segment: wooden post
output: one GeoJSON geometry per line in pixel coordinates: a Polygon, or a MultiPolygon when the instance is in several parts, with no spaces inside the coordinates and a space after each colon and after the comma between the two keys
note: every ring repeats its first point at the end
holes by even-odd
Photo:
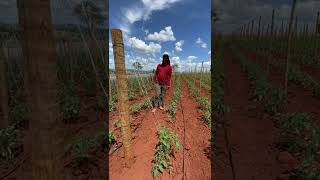
{"type": "Polygon", "coordinates": [[[243,34],[244,40],[247,36],[247,28],[245,23],[243,26],[243,34]]]}
{"type": "Polygon", "coordinates": [[[254,39],[254,20],[252,20],[251,29],[251,38],[254,39]]]}
{"type": "Polygon", "coordinates": [[[261,17],[262,19],[261,15],[259,18],[258,31],[258,37],[260,40],[261,28],[261,17]]]}
{"type": "Polygon", "coordinates": [[[316,30],[315,37],[316,41],[315,48],[315,58],[319,58],[319,62],[320,61],[319,54],[319,49],[318,51],[319,47],[319,43],[318,41],[320,33],[320,21],[319,23],[320,19],[319,18],[320,12],[317,13],[316,26],[316,30]]]}
{"type": "Polygon", "coordinates": [[[296,37],[298,34],[298,16],[296,16],[295,19],[295,30],[294,30],[296,37]]]}
{"type": "Polygon", "coordinates": [[[271,23],[270,36],[269,52],[269,54],[267,62],[267,73],[269,73],[270,65],[270,61],[272,57],[272,50],[273,40],[273,36],[274,20],[274,15],[275,11],[273,8],[272,13],[272,19],[271,23]]]}
{"type": "Polygon", "coordinates": [[[4,44],[2,42],[1,48],[0,63],[0,87],[1,85],[0,92],[0,98],[1,104],[0,109],[2,113],[2,116],[0,116],[0,129],[8,127],[10,123],[9,122],[9,103],[8,84],[7,67],[6,58],[7,58],[6,53],[4,48],[4,44]]]}
{"type": "Polygon", "coordinates": [[[291,52],[291,45],[292,33],[291,33],[293,18],[295,13],[296,5],[296,0],[293,0],[293,2],[291,12],[289,23],[289,27],[288,34],[289,35],[288,40],[287,58],[286,66],[285,83],[285,93],[287,96],[288,86],[288,79],[289,65],[291,53],[290,50],[291,52]]]}
{"type": "Polygon", "coordinates": [[[316,27],[316,33],[314,34],[319,35],[320,33],[320,21],[319,23],[320,19],[319,18],[320,12],[317,13],[316,27]]]}
{"type": "Polygon", "coordinates": [[[250,39],[250,21],[247,25],[246,23],[246,31],[247,37],[246,38],[247,40],[250,39]]]}
{"type": "Polygon", "coordinates": [[[284,21],[282,20],[280,32],[282,38],[284,35],[284,21]]]}
{"type": "Polygon", "coordinates": [[[201,93],[202,81],[202,77],[203,67],[203,63],[205,62],[202,61],[200,73],[200,89],[199,87],[201,93]]]}
{"type": "Polygon", "coordinates": [[[30,125],[30,134],[31,140],[30,144],[31,162],[31,177],[25,177],[25,179],[52,180],[58,180],[62,179],[62,162],[63,150],[62,146],[64,141],[64,131],[62,128],[62,122],[59,109],[58,93],[57,84],[58,80],[57,73],[57,54],[53,27],[52,22],[50,0],[39,1],[38,0],[23,1],[23,6],[18,6],[19,17],[24,16],[21,29],[22,37],[24,42],[22,48],[24,48],[27,74],[26,78],[26,87],[28,89],[28,107],[30,110],[28,117],[30,125]]]}
{"type": "Polygon", "coordinates": [[[125,61],[124,46],[122,32],[120,29],[112,29],[112,39],[114,56],[116,76],[119,96],[118,95],[120,108],[121,124],[122,122],[121,128],[123,139],[124,152],[126,161],[126,165],[129,167],[133,164],[134,160],[132,146],[131,142],[132,138],[131,134],[131,130],[129,122],[129,108],[128,87],[128,83],[125,66],[125,61]]]}

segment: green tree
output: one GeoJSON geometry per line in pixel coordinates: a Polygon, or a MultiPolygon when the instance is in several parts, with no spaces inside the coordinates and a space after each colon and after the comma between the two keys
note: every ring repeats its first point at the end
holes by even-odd
{"type": "Polygon", "coordinates": [[[174,70],[178,69],[179,67],[179,65],[177,64],[173,64],[172,67],[174,70]]]}
{"type": "Polygon", "coordinates": [[[142,69],[143,68],[142,64],[138,62],[134,62],[132,65],[137,71],[142,69]]]}

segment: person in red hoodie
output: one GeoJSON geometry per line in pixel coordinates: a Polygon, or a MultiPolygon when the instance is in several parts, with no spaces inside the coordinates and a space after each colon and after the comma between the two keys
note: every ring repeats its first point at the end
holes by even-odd
{"type": "MultiPolygon", "coordinates": [[[[163,110],[164,108],[164,95],[166,90],[170,88],[171,84],[172,70],[170,63],[169,55],[165,54],[163,55],[162,64],[158,64],[153,78],[154,82],[158,84],[160,90],[159,99],[160,109],[163,110]]],[[[155,111],[155,110],[156,109],[152,110],[155,111]]]]}

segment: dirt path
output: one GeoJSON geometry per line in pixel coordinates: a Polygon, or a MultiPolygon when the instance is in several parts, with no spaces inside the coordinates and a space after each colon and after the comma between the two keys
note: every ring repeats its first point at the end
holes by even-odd
{"type": "MultiPolygon", "coordinates": [[[[180,107],[176,117],[176,121],[173,125],[173,129],[178,132],[180,139],[181,144],[183,144],[184,131],[185,129],[185,138],[184,153],[182,149],[177,158],[174,169],[181,169],[181,172],[183,172],[183,152],[184,154],[184,166],[185,176],[187,180],[207,180],[211,179],[211,162],[210,157],[211,149],[210,145],[211,141],[211,131],[205,123],[200,119],[203,112],[197,108],[197,103],[190,93],[187,87],[186,82],[183,81],[181,85],[181,101],[182,109],[180,105],[180,107]]],[[[181,180],[183,175],[184,174],[180,173],[172,178],[181,180]]]]}
{"type": "MultiPolygon", "coordinates": [[[[229,51],[226,51],[224,59],[225,63],[226,80],[225,95],[225,104],[230,107],[230,112],[225,115],[225,121],[226,129],[229,134],[229,141],[231,145],[230,149],[234,166],[235,179],[244,180],[255,179],[264,180],[276,179],[280,173],[279,170],[279,164],[276,159],[279,152],[275,146],[277,138],[278,132],[270,116],[264,113],[262,107],[258,104],[250,100],[250,95],[249,82],[245,74],[241,70],[240,66],[237,62],[233,62],[229,51]]],[[[216,178],[225,180],[232,179],[230,175],[231,166],[228,171],[222,172],[217,172],[216,178]]],[[[229,159],[229,155],[226,155],[225,148],[221,149],[217,149],[217,152],[224,152],[223,155],[229,159]]],[[[217,148],[222,148],[225,143],[220,140],[217,143],[217,148]]],[[[230,164],[227,159],[223,160],[217,158],[222,162],[230,164]]],[[[225,133],[220,131],[221,132],[217,132],[217,136],[221,136],[225,133]]],[[[222,170],[220,167],[217,171],[222,170]]]]}

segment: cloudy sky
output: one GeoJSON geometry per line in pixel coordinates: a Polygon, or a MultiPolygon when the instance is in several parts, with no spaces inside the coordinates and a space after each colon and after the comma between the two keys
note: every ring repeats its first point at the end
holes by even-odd
{"type": "MultiPolygon", "coordinates": [[[[257,23],[260,15],[262,17],[262,24],[266,24],[271,22],[272,9],[275,9],[275,22],[276,28],[280,28],[283,19],[287,23],[289,18],[291,8],[292,0],[213,0],[213,8],[216,12],[221,20],[216,23],[215,29],[219,32],[229,33],[238,28],[242,25],[249,23],[253,18],[257,23]]],[[[303,28],[304,24],[308,23],[309,28],[314,28],[315,23],[317,16],[317,12],[320,11],[320,0],[297,0],[297,7],[296,11],[298,18],[298,25],[300,29],[303,28]]]]}
{"type": "MultiPolygon", "coordinates": [[[[210,56],[211,42],[211,23],[210,18],[211,4],[211,0],[121,0],[115,1],[109,1],[109,23],[110,29],[115,28],[120,28],[124,34],[124,38],[126,58],[126,68],[132,68],[132,63],[138,61],[143,64],[145,70],[155,69],[156,65],[161,63],[162,55],[166,53],[170,55],[171,64],[179,64],[179,71],[189,70],[190,67],[194,68],[197,64],[200,70],[201,62],[204,62],[204,66],[209,67],[211,60],[210,56]]],[[[110,68],[114,68],[114,63],[112,45],[110,37],[109,47],[110,63],[110,68]]]]}
{"type": "MultiPolygon", "coordinates": [[[[76,4],[80,3],[83,0],[51,0],[51,9],[52,19],[54,24],[74,24],[79,23],[78,18],[74,15],[73,10],[76,4]]],[[[17,5],[17,0],[0,0],[0,23],[15,24],[19,23],[18,22],[17,5]]],[[[101,9],[101,13],[105,16],[107,16],[107,2],[104,0],[87,0],[93,2],[101,9]]]]}

